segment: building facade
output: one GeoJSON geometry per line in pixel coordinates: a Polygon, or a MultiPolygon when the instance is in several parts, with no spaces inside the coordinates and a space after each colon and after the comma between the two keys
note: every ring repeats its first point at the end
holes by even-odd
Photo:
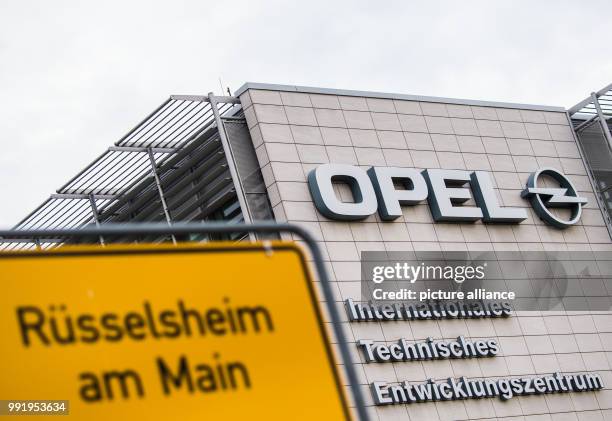
{"type": "MultiPolygon", "coordinates": [[[[480,102],[270,85],[247,84],[238,91],[276,220],[300,224],[316,236],[327,256],[329,272],[334,279],[339,303],[349,298],[360,300],[360,251],[389,251],[437,250],[550,251],[608,250],[612,246],[606,222],[567,112],[563,108],[480,102]],[[325,163],[346,164],[367,168],[374,166],[477,171],[492,173],[499,202],[504,206],[525,208],[529,217],[520,224],[436,223],[426,203],[402,207],[403,216],[392,221],[384,221],[376,214],[355,222],[330,220],[316,210],[306,179],[312,170],[325,163]],[[570,177],[582,195],[589,199],[579,223],[565,230],[559,230],[541,220],[520,193],[531,173],[541,167],[557,168],[570,177]]],[[[364,363],[363,355],[355,351],[363,386],[378,381],[395,382],[456,377],[499,377],[561,372],[597,371],[610,382],[612,314],[607,312],[582,314],[537,313],[527,312],[502,320],[436,320],[413,322],[402,327],[384,323],[364,324],[347,323],[347,334],[352,341],[363,339],[388,342],[407,337],[416,341],[429,337],[450,339],[462,335],[496,337],[501,345],[501,354],[493,359],[411,362],[386,365],[364,363]]],[[[368,390],[364,390],[372,416],[384,419],[479,419],[522,417],[542,419],[611,419],[612,393],[608,390],[583,394],[530,396],[507,401],[483,400],[425,403],[394,407],[375,407],[368,390]]],[[[338,189],[348,202],[347,192],[338,189]]]]}
{"type": "MultiPolygon", "coordinates": [[[[595,420],[612,419],[612,312],[606,310],[517,312],[506,318],[436,319],[401,322],[350,322],[344,304],[349,299],[362,300],[361,252],[369,251],[396,252],[432,251],[551,252],[612,252],[607,174],[612,170],[609,152],[611,143],[605,103],[607,88],[569,110],[564,108],[278,85],[247,83],[232,97],[174,96],[19,224],[16,229],[97,224],[126,221],[180,221],[227,220],[232,222],[270,220],[300,225],[315,236],[323,252],[371,419],[482,419],[595,420]],[[527,218],[519,223],[488,223],[479,218],[470,222],[440,220],[424,200],[401,207],[401,216],[389,221],[374,212],[355,221],[325,216],[314,200],[308,174],[326,164],[349,166],[368,171],[371,167],[487,172],[499,207],[520,209],[527,218]],[[372,383],[426,382],[465,377],[475,379],[540,376],[555,373],[598,373],[604,385],[599,391],[538,394],[507,399],[469,399],[377,406],[372,391],[372,383]],[[368,363],[356,342],[366,339],[387,344],[403,338],[410,341],[451,340],[458,337],[495,339],[500,349],[495,358],[443,359],[382,364],[368,363]],[[576,223],[562,230],[543,220],[526,197],[521,196],[531,174],[542,168],[553,168],[566,176],[586,203],[581,205],[581,215],[576,223]]],[[[60,239],[4,240],[7,248],[34,246],[51,247],[66,240],[60,239]]],[[[345,203],[360,201],[340,178],[333,191],[345,203]]],[[[612,283],[602,280],[602,296],[612,294],[612,283]]],[[[462,206],[477,206],[474,197],[462,201],[462,206]]]]}

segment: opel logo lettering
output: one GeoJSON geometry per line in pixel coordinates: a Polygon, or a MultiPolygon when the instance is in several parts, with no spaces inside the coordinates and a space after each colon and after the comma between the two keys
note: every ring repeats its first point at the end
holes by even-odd
{"type": "Polygon", "coordinates": [[[324,164],[312,170],[308,176],[308,184],[315,206],[321,214],[331,219],[352,221],[365,219],[377,211],[381,220],[391,221],[403,216],[401,207],[405,205],[416,205],[427,199],[434,220],[442,222],[473,222],[479,220],[489,223],[518,223],[526,219],[528,215],[524,208],[501,206],[489,174],[483,171],[472,172],[460,170],[430,169],[421,170],[401,167],[372,167],[367,170],[356,166],[340,164],[324,164]],[[337,197],[334,187],[335,182],[348,185],[354,201],[344,201],[337,197]],[[474,204],[466,204],[470,199],[474,199],[474,204]]]}
{"type": "Polygon", "coordinates": [[[539,217],[546,222],[558,228],[563,229],[575,224],[580,219],[582,211],[582,206],[588,202],[586,198],[579,196],[577,191],[569,179],[559,171],[553,168],[542,168],[530,175],[527,182],[526,189],[522,191],[521,196],[530,200],[532,207],[539,217]],[[571,215],[569,220],[565,220],[554,214],[550,208],[570,208],[571,215]],[[538,184],[545,175],[555,180],[559,185],[559,187],[540,187],[538,184]]]}
{"type": "MultiPolygon", "coordinates": [[[[316,208],[321,214],[330,219],[351,221],[362,220],[377,212],[382,221],[391,221],[403,216],[401,207],[419,204],[427,199],[434,222],[472,222],[480,220],[486,223],[519,223],[527,219],[528,215],[524,207],[501,206],[490,175],[484,171],[473,171],[437,169],[419,169],[399,167],[372,167],[366,170],[357,166],[341,164],[325,164],[312,169],[308,176],[308,186],[316,208]],[[337,196],[334,185],[338,183],[348,185],[353,200],[344,201],[337,196]]],[[[579,196],[574,186],[564,174],[554,168],[541,168],[530,175],[525,189],[520,193],[523,198],[529,200],[536,214],[547,223],[559,229],[564,229],[574,224],[580,219],[583,205],[587,203],[587,199],[579,196]],[[571,209],[571,216],[568,221],[551,211],[555,207],[571,209]],[[544,185],[543,177],[551,178],[560,186],[550,187],[544,185]]]]}

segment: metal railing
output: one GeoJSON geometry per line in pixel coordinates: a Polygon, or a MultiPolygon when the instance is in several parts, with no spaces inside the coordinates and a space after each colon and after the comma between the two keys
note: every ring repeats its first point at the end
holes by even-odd
{"type": "MultiPolygon", "coordinates": [[[[15,226],[14,230],[49,229],[68,229],[122,222],[152,222],[165,221],[169,226],[178,221],[200,221],[226,219],[235,222],[250,221],[234,165],[223,122],[223,118],[234,118],[241,110],[239,99],[227,96],[214,96],[211,92],[208,96],[184,95],[172,95],[124,136],[66,183],[15,226]],[[237,200],[241,206],[233,206],[237,200]]],[[[0,240],[0,250],[55,247],[60,241],[50,238],[42,240],[22,238],[0,240]]],[[[99,243],[104,244],[104,236],[99,236],[99,243]]]]}
{"type": "Polygon", "coordinates": [[[612,84],[610,84],[597,92],[592,92],[590,96],[569,109],[568,113],[575,132],[578,144],[590,176],[602,213],[603,218],[612,237],[612,102],[612,84]]]}

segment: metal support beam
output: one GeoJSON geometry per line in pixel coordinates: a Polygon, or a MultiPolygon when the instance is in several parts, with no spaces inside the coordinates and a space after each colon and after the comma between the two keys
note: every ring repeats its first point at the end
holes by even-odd
{"type": "MultiPolygon", "coordinates": [[[[41,245],[41,241],[39,237],[29,238],[8,238],[0,237],[0,244],[10,244],[15,243],[20,244],[27,243],[34,243],[39,249],[41,245]]],[[[65,239],[57,238],[45,238],[43,242],[48,243],[60,244],[66,241],[65,239]]]]}
{"type": "MultiPolygon", "coordinates": [[[[193,101],[200,102],[210,102],[209,96],[193,95],[172,95],[169,97],[173,100],[193,101]]],[[[217,103],[223,103],[240,104],[239,98],[232,96],[216,96],[217,103]]]]}
{"type": "MultiPolygon", "coordinates": [[[[592,100],[592,96],[585,99],[568,110],[569,114],[571,115],[577,112],[589,104],[592,100]]],[[[595,94],[597,98],[602,95],[611,90],[612,90],[612,84],[610,84],[608,85],[597,92],[593,94],[595,94]]]]}
{"type": "Polygon", "coordinates": [[[575,133],[576,132],[580,132],[579,131],[593,123],[594,121],[597,117],[597,115],[594,115],[587,120],[583,122],[574,128],[575,133]]]}
{"type": "Polygon", "coordinates": [[[208,95],[209,100],[212,105],[212,101],[210,101],[211,97],[211,95],[213,95],[215,103],[236,104],[240,104],[240,100],[237,97],[233,96],[214,96],[212,92],[208,95]]]}
{"type": "MultiPolygon", "coordinates": [[[[152,172],[157,188],[162,206],[168,226],[172,226],[172,222],[168,207],[165,198],[162,187],[157,170],[156,164],[152,149],[150,147],[148,150],[149,159],[151,164],[152,172]]],[[[170,235],[174,244],[177,244],[176,238],[174,234],[170,235]]]]}
{"type": "Polygon", "coordinates": [[[612,151],[612,136],[604,114],[601,108],[600,104],[598,100],[598,96],[594,91],[591,95],[592,100],[597,112],[602,130],[608,142],[608,146],[612,151]]]}
{"type": "MultiPolygon", "coordinates": [[[[93,195],[89,195],[89,202],[91,207],[94,220],[96,227],[98,228],[100,227],[99,214],[94,195],[92,194],[93,195]]],[[[99,239],[100,245],[105,246],[104,238],[100,234],[99,239]]]]}
{"type": "Polygon", "coordinates": [[[115,195],[102,194],[90,193],[86,194],[82,193],[56,193],[49,196],[54,199],[89,199],[92,195],[95,199],[108,200],[113,200],[118,197],[115,195]]]}
{"type": "Polygon", "coordinates": [[[179,150],[176,148],[165,148],[157,147],[149,148],[145,147],[123,146],[112,146],[108,148],[108,151],[125,152],[148,152],[149,149],[152,149],[153,153],[175,153],[179,150]]]}
{"type": "Polygon", "coordinates": [[[169,97],[173,100],[187,101],[202,102],[207,102],[209,101],[207,96],[199,95],[172,95],[169,97]]]}
{"type": "MultiPolygon", "coordinates": [[[[196,203],[200,204],[198,206],[199,211],[203,214],[205,208],[204,203],[200,203],[201,198],[201,194],[199,189],[197,189],[197,184],[196,179],[192,179],[192,181],[190,182],[192,190],[196,190],[195,195],[195,197],[196,203]]],[[[191,167],[189,171],[191,177],[194,173],[194,167],[191,167]]]]}
{"type": "MultiPolygon", "coordinates": [[[[225,127],[219,112],[217,103],[224,102],[222,97],[216,97],[211,91],[208,95],[209,101],[211,105],[221,141],[225,154],[232,180],[234,185],[245,223],[249,224],[253,222],[248,206],[248,204],[242,181],[239,176],[235,158],[230,144],[225,131],[225,127]]],[[[249,237],[251,241],[255,241],[256,237],[254,232],[249,232],[249,237]]]]}
{"type": "Polygon", "coordinates": [[[98,199],[105,199],[110,200],[117,199],[120,195],[124,193],[124,188],[119,187],[117,188],[112,188],[98,187],[106,193],[97,193],[95,187],[90,188],[71,189],[59,190],[58,189],[57,198],[66,198],[87,199],[88,194],[92,194],[98,199]]]}

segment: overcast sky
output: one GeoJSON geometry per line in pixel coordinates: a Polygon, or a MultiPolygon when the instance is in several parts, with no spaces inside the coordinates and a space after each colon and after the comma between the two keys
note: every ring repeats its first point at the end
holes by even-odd
{"type": "Polygon", "coordinates": [[[314,0],[296,2],[226,1],[51,1],[4,1],[0,5],[0,227],[12,226],[171,94],[205,94],[211,90],[220,93],[219,78],[234,91],[246,81],[302,85],[563,106],[569,107],[612,81],[612,58],[608,44],[612,1],[472,1],[382,2],[314,0]]]}

